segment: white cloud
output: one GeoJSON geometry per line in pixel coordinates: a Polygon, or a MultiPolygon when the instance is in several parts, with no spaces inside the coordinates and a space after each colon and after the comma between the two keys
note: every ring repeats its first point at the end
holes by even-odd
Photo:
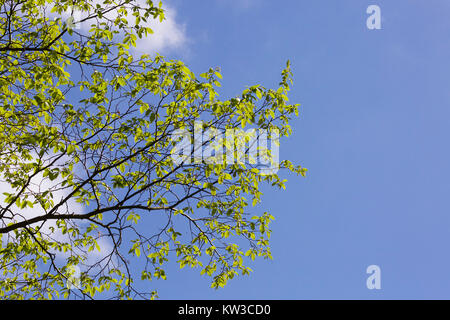
{"type": "MultiPolygon", "coordinates": [[[[53,182],[47,177],[44,178],[42,172],[33,177],[30,182],[24,193],[29,195],[27,200],[33,202],[37,199],[32,194],[41,194],[46,191],[51,191],[53,195],[53,201],[56,204],[68,196],[72,189],[69,188],[61,188],[61,184],[64,180],[59,175],[53,182]]],[[[13,214],[9,213],[2,219],[5,223],[25,221],[34,217],[42,216],[46,214],[45,210],[38,204],[34,204],[33,208],[28,207],[21,209],[14,203],[10,209],[13,214]]],[[[41,226],[40,230],[43,235],[49,239],[59,242],[67,242],[69,238],[68,234],[63,234],[56,224],[56,220],[46,220],[48,221],[35,223],[31,225],[32,227],[41,226]]],[[[111,252],[111,245],[105,238],[99,238],[97,242],[100,248],[100,252],[96,249],[88,254],[87,260],[92,262],[103,257],[111,252]]],[[[18,191],[13,189],[8,182],[5,181],[4,176],[0,173],[0,203],[2,207],[6,206],[5,200],[7,196],[2,193],[16,194],[18,191]]],[[[63,208],[64,213],[77,214],[81,214],[86,213],[84,206],[73,199],[69,199],[66,206],[63,208]]],[[[54,165],[64,165],[69,158],[63,157],[54,165]]],[[[56,256],[60,258],[68,257],[69,253],[62,253],[58,252],[56,256]]],[[[51,155],[46,158],[47,160],[55,155],[51,155]]],[[[6,235],[3,235],[3,240],[6,241],[6,235]]],[[[33,155],[33,159],[37,159],[37,155],[33,155]]]]}
{"type": "Polygon", "coordinates": [[[177,13],[175,9],[165,5],[165,19],[162,23],[154,20],[146,24],[155,32],[146,38],[138,39],[135,51],[148,53],[150,54],[158,52],[159,53],[168,50],[178,50],[183,48],[187,43],[187,39],[184,25],[177,23],[176,18],[177,13]]]}
{"type": "MultiPolygon", "coordinates": [[[[140,39],[136,39],[136,48],[131,49],[134,53],[141,54],[145,53],[150,54],[160,53],[161,54],[173,51],[184,49],[188,41],[186,34],[186,28],[185,24],[180,24],[177,20],[177,10],[172,6],[164,2],[163,7],[165,14],[165,19],[161,22],[157,19],[149,17],[146,22],[141,21],[141,24],[152,29],[154,33],[140,39]]],[[[76,24],[76,28],[86,32],[91,28],[92,20],[90,20],[82,23],[76,24]]],[[[104,18],[114,20],[117,16],[117,12],[114,10],[104,15],[104,18]]],[[[74,22],[84,17],[81,14],[75,10],[73,14],[74,22]]],[[[135,0],[135,3],[142,7],[146,7],[145,0],[135,0]]],[[[71,12],[67,11],[61,15],[65,19],[70,19],[71,12]]],[[[131,25],[135,22],[135,18],[130,12],[128,15],[131,25]]],[[[94,6],[98,4],[102,6],[103,0],[93,0],[92,3],[94,6]]],[[[56,14],[48,14],[52,17],[56,17],[56,14]]],[[[50,12],[51,6],[46,9],[50,12]]]]}

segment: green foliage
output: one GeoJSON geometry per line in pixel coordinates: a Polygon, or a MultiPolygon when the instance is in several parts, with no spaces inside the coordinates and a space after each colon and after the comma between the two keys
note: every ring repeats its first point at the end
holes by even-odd
{"type": "MultiPolygon", "coordinates": [[[[219,101],[216,89],[222,76],[217,70],[210,70],[197,77],[180,61],[165,60],[162,56],[133,56],[132,49],[137,38],[151,36],[152,30],[145,25],[146,20],[165,18],[161,5],[148,0],[144,9],[132,0],[104,0],[100,6],[91,0],[76,1],[83,20],[91,26],[89,31],[78,30],[62,18],[49,18],[42,8],[50,6],[55,14],[70,10],[72,2],[65,0],[24,0],[19,2],[1,1],[0,28],[0,184],[7,187],[0,208],[0,297],[11,299],[43,299],[79,297],[94,298],[105,292],[118,298],[155,298],[158,294],[151,290],[141,292],[135,287],[136,280],[166,279],[165,264],[174,260],[182,267],[198,268],[200,273],[212,277],[212,288],[224,287],[228,280],[251,271],[245,262],[256,257],[271,258],[269,240],[271,233],[269,224],[275,218],[268,213],[250,213],[261,199],[260,184],[266,182],[283,190],[286,182],[277,175],[261,175],[257,167],[243,164],[210,164],[203,162],[190,165],[177,165],[170,156],[173,145],[171,135],[176,129],[193,128],[195,121],[202,119],[206,128],[212,127],[222,130],[253,125],[265,129],[278,129],[281,137],[291,135],[290,119],[298,113],[298,105],[287,104],[292,72],[288,63],[283,71],[279,88],[269,90],[259,85],[249,87],[237,98],[219,101]],[[80,288],[67,288],[71,267],[81,269],[80,288]]],[[[279,167],[305,176],[306,169],[284,160],[279,167]]]]}

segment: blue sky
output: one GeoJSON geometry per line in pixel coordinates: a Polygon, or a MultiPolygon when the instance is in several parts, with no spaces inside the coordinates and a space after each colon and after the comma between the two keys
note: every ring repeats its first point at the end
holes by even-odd
{"type": "Polygon", "coordinates": [[[199,275],[197,271],[169,269],[167,281],[154,282],[162,299],[450,299],[450,204],[450,152],[448,146],[450,122],[450,2],[444,0],[420,1],[413,0],[377,1],[348,0],[284,1],[249,0],[179,1],[172,0],[168,3],[176,13],[176,21],[183,27],[185,39],[180,47],[162,53],[168,57],[181,58],[196,72],[203,72],[211,67],[220,66],[224,77],[221,95],[223,99],[237,95],[247,85],[260,84],[274,88],[287,59],[291,59],[294,76],[294,86],[290,96],[291,102],[302,104],[300,117],[293,122],[293,136],[281,141],[280,156],[308,167],[309,173],[305,179],[290,175],[286,191],[265,189],[263,208],[275,215],[272,240],[274,261],[259,260],[251,266],[254,270],[251,276],[234,279],[222,290],[209,289],[209,279],[199,275]],[[373,3],[381,7],[382,30],[368,30],[366,26],[366,8],[373,3]],[[366,268],[373,263],[381,267],[381,290],[367,290],[366,285],[366,268]]]}

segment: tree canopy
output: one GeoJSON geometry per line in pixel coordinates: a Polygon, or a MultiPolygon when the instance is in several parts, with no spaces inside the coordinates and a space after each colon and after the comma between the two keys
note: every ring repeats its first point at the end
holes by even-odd
{"type": "MultiPolygon", "coordinates": [[[[290,120],[298,114],[298,104],[288,104],[287,96],[292,80],[289,62],[282,72],[279,87],[271,89],[258,85],[248,87],[236,97],[221,101],[216,91],[222,77],[218,69],[211,69],[197,76],[181,61],[166,59],[158,55],[138,55],[133,50],[138,38],[153,36],[149,21],[164,19],[163,6],[147,0],[0,0],[0,297],[10,299],[93,298],[105,296],[113,298],[153,298],[157,296],[150,283],[139,287],[139,282],[166,278],[166,264],[171,262],[198,269],[200,273],[211,277],[211,287],[222,287],[235,276],[250,273],[246,261],[257,257],[272,258],[269,244],[271,213],[259,211],[262,183],[284,190],[286,181],[275,172],[263,175],[256,161],[214,162],[202,160],[174,161],[175,134],[181,130],[193,132],[199,122],[203,130],[213,129],[219,132],[234,129],[246,130],[252,127],[286,136],[291,134],[290,120]],[[72,281],[74,270],[78,272],[76,283],[72,281]],[[89,28],[77,28],[80,23],[89,28]]],[[[303,175],[306,169],[287,160],[279,161],[279,168],[303,175]]],[[[255,131],[247,130],[242,138],[244,144],[250,142],[255,131]]],[[[271,158],[270,150],[266,150],[265,156],[271,158]]],[[[229,143],[238,143],[235,136],[229,143]]],[[[211,141],[202,141],[201,148],[211,141]]]]}

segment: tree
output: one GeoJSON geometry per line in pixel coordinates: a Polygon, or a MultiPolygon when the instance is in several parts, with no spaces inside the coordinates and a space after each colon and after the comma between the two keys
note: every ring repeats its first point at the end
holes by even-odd
{"type": "MultiPolygon", "coordinates": [[[[201,129],[217,132],[253,126],[262,129],[233,136],[232,140],[215,139],[215,156],[220,157],[219,146],[243,143],[248,159],[250,146],[245,145],[264,130],[287,137],[291,132],[289,122],[293,114],[298,115],[298,105],[288,104],[287,95],[291,81],[289,62],[282,72],[280,86],[275,90],[256,85],[246,88],[239,97],[220,101],[216,90],[221,76],[217,69],[211,69],[197,77],[181,61],[167,60],[158,55],[137,57],[132,48],[138,38],[151,36],[152,31],[147,22],[155,19],[164,20],[164,9],[151,1],[129,0],[0,0],[0,186],[2,193],[0,212],[0,296],[4,298],[92,298],[105,295],[116,298],[155,298],[157,292],[135,288],[138,282],[166,277],[165,267],[170,258],[182,267],[197,268],[212,279],[212,287],[219,288],[236,275],[251,272],[244,262],[257,256],[271,258],[269,242],[271,214],[252,208],[261,200],[261,182],[283,189],[286,182],[275,171],[265,175],[254,161],[225,163],[173,156],[180,143],[176,138],[179,132],[192,132],[200,122],[201,129]],[[89,31],[75,27],[79,22],[92,26],[89,31]],[[74,283],[73,270],[79,271],[79,283],[74,283]]],[[[207,138],[198,145],[193,136],[184,136],[192,156],[214,139],[207,138]]],[[[279,167],[303,175],[307,170],[286,160],[279,163],[279,167]]],[[[260,146],[258,152],[273,163],[274,158],[268,147],[260,146]]],[[[230,149],[239,158],[239,150],[230,149]]]]}

